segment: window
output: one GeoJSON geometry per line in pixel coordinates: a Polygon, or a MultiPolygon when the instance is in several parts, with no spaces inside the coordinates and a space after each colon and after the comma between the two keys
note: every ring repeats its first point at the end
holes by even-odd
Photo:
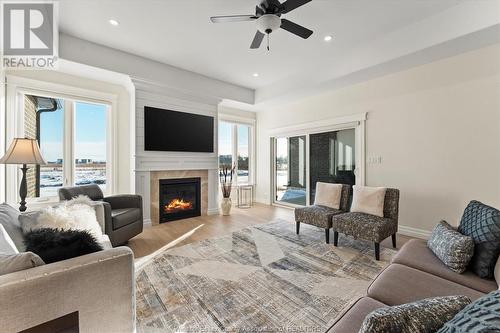
{"type": "Polygon", "coordinates": [[[252,127],[245,124],[238,124],[222,121],[220,121],[218,133],[219,139],[218,149],[219,151],[219,165],[224,166],[235,166],[235,179],[232,180],[236,183],[243,184],[252,183],[251,166],[251,147],[252,127]]]}
{"type": "Polygon", "coordinates": [[[306,136],[276,138],[275,141],[275,176],[276,180],[275,195],[275,201],[281,203],[297,205],[306,205],[306,143],[306,136]]]}
{"type": "Polygon", "coordinates": [[[285,137],[272,137],[272,159],[274,164],[273,177],[273,202],[293,206],[302,206],[314,203],[316,187],[317,182],[339,183],[352,185],[356,184],[356,127],[339,130],[285,137]]]}
{"type": "Polygon", "coordinates": [[[64,99],[25,94],[23,99],[24,103],[24,131],[26,137],[37,139],[47,164],[34,168],[30,168],[27,176],[28,190],[28,197],[55,197],[59,188],[66,186],[92,184],[98,184],[104,192],[107,192],[107,184],[109,184],[108,159],[109,154],[107,133],[108,119],[110,107],[106,104],[93,103],[68,99],[64,99]]]}

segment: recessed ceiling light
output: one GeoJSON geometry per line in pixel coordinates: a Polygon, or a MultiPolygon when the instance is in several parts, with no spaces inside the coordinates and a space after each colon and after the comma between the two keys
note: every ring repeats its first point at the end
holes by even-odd
{"type": "Polygon", "coordinates": [[[253,73],[252,75],[253,77],[257,77],[260,75],[257,73],[253,73]]]}
{"type": "Polygon", "coordinates": [[[119,24],[119,22],[118,21],[114,19],[110,19],[108,22],[112,25],[114,26],[118,26],[119,24]]]}
{"type": "Polygon", "coordinates": [[[331,41],[333,37],[330,35],[328,35],[324,37],[324,41],[329,42],[327,41],[331,41]]]}

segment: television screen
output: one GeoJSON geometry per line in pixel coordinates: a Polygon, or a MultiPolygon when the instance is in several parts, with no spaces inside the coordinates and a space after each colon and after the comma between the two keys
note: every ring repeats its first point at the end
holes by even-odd
{"type": "Polygon", "coordinates": [[[145,151],[166,151],[189,152],[214,152],[214,118],[209,116],[200,115],[156,108],[145,106],[144,111],[145,151]]]}

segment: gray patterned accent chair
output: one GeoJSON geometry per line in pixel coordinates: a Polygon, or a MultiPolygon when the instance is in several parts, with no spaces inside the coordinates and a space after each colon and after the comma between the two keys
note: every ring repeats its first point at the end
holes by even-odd
{"type": "Polygon", "coordinates": [[[332,228],[334,232],[334,246],[338,245],[338,234],[341,233],[352,236],[356,239],[360,239],[374,242],[375,254],[376,261],[380,259],[380,242],[391,235],[392,239],[392,244],[395,249],[396,245],[396,234],[398,230],[399,198],[399,189],[387,188],[384,200],[384,217],[381,217],[369,214],[357,212],[349,212],[344,214],[340,214],[332,216],[332,228]]]}
{"type": "Polygon", "coordinates": [[[295,209],[296,233],[299,234],[300,228],[300,224],[303,223],[316,226],[324,229],[325,233],[326,243],[329,244],[329,236],[330,228],[332,228],[332,217],[336,215],[348,212],[350,203],[351,185],[342,185],[340,204],[340,209],[335,209],[327,206],[315,205],[297,208],[295,209]]]}

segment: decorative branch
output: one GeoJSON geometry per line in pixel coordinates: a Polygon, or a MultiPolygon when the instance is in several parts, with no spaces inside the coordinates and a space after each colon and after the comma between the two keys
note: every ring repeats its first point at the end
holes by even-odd
{"type": "Polygon", "coordinates": [[[233,166],[224,165],[220,167],[219,174],[219,178],[220,180],[222,193],[224,198],[229,198],[231,193],[232,187],[233,176],[235,171],[235,164],[233,164],[233,166]]]}

